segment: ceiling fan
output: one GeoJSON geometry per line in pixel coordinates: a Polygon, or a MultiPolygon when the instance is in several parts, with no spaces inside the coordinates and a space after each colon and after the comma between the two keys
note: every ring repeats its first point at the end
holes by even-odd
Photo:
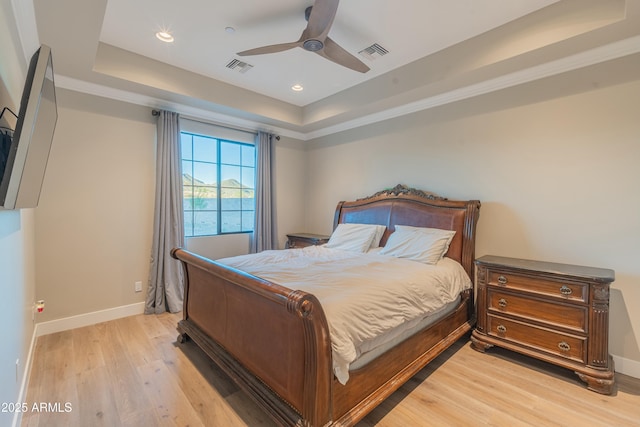
{"type": "Polygon", "coordinates": [[[308,22],[307,26],[297,41],[293,42],[265,46],[240,52],[236,55],[243,56],[257,55],[280,52],[299,47],[311,52],[315,52],[321,56],[343,66],[362,73],[368,72],[370,68],[327,36],[335,17],[339,2],[339,0],[315,0],[313,6],[309,6],[305,11],[305,18],[308,22]]]}

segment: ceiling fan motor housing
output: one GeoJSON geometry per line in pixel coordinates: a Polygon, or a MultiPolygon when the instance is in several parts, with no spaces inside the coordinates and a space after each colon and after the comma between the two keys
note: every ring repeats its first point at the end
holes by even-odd
{"type": "Polygon", "coordinates": [[[303,48],[308,51],[315,52],[321,50],[324,46],[323,42],[319,40],[314,39],[310,39],[303,42],[303,48]]]}

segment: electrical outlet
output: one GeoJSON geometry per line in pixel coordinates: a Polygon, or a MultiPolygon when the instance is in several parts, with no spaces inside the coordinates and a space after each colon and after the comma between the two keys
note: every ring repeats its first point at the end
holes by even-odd
{"type": "Polygon", "coordinates": [[[141,292],[142,290],[142,282],[140,281],[136,281],[135,284],[135,292],[141,292]]]}

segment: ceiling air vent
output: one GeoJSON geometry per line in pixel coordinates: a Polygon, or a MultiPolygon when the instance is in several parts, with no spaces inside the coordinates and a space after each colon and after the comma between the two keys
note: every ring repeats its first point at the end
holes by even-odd
{"type": "Polygon", "coordinates": [[[378,57],[384,56],[389,52],[385,48],[375,42],[374,44],[358,52],[361,56],[369,60],[374,60],[378,57]]]}
{"type": "Polygon", "coordinates": [[[245,73],[250,70],[253,66],[245,62],[235,59],[233,59],[225,66],[230,69],[235,70],[241,73],[245,73]]]}

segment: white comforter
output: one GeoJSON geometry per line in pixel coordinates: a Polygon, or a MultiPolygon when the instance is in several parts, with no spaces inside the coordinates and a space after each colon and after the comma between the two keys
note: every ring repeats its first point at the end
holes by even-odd
{"type": "Polygon", "coordinates": [[[334,373],[341,383],[345,384],[349,377],[349,365],[359,356],[362,346],[393,329],[406,323],[419,321],[443,305],[456,299],[461,291],[471,287],[471,281],[460,264],[448,258],[432,265],[371,253],[363,254],[325,248],[321,246],[312,246],[301,249],[265,251],[261,253],[222,259],[217,261],[286,287],[311,293],[319,299],[328,321],[332,344],[334,373]]]}

